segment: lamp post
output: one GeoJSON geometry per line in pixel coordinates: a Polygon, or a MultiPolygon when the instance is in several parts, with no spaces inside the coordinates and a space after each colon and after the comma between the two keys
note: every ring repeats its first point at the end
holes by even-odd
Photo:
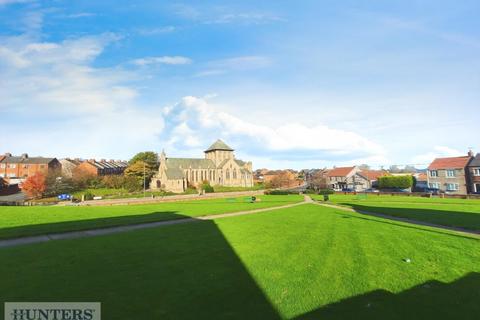
{"type": "Polygon", "coordinates": [[[143,163],[143,183],[144,199],[146,196],[146,173],[145,160],[143,163]]]}

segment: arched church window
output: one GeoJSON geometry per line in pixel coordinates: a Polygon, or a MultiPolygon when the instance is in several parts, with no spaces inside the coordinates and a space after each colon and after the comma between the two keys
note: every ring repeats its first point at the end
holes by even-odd
{"type": "Polygon", "coordinates": [[[233,179],[237,179],[237,170],[235,169],[233,169],[233,179]]]}

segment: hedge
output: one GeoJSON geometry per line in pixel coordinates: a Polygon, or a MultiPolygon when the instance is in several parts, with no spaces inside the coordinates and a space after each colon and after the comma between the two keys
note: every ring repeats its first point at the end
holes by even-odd
{"type": "Polygon", "coordinates": [[[387,176],[379,177],[378,182],[379,188],[382,189],[407,189],[412,187],[413,185],[413,176],[409,175],[403,175],[401,176],[387,176]]]}

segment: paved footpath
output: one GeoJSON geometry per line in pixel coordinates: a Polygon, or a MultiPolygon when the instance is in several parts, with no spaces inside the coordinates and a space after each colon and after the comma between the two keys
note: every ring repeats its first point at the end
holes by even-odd
{"type": "Polygon", "coordinates": [[[47,234],[42,235],[17,238],[0,240],[0,248],[11,247],[30,244],[52,241],[53,240],[62,240],[69,239],[84,238],[130,231],[160,227],[171,225],[198,222],[204,220],[211,220],[244,215],[289,208],[313,202],[311,198],[305,195],[305,201],[276,207],[273,207],[237,212],[203,216],[192,218],[187,218],[172,220],[135,224],[94,229],[47,234]]]}
{"type": "Polygon", "coordinates": [[[331,204],[320,202],[314,202],[315,204],[326,207],[343,210],[344,211],[354,212],[362,214],[391,220],[424,226],[442,229],[452,231],[466,235],[475,237],[480,239],[480,231],[475,231],[462,228],[458,227],[453,227],[447,226],[426,222],[404,218],[392,216],[384,214],[371,212],[360,210],[356,210],[352,208],[348,207],[331,204]]]}

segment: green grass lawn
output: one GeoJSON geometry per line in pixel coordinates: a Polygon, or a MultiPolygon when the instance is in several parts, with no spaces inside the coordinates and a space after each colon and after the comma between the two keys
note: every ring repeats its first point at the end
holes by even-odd
{"type": "MultiPolygon", "coordinates": [[[[81,199],[85,193],[90,193],[95,196],[100,196],[105,199],[114,199],[135,198],[139,198],[155,196],[160,196],[177,195],[171,192],[157,191],[149,191],[145,192],[145,194],[141,191],[131,192],[125,189],[101,188],[90,188],[74,192],[71,194],[77,199],[81,199]]],[[[195,191],[188,189],[184,194],[188,194],[197,193],[196,189],[195,191]]],[[[38,200],[42,201],[43,199],[38,200]]]]}
{"type": "Polygon", "coordinates": [[[245,202],[245,197],[212,199],[142,205],[92,206],[19,207],[0,207],[0,238],[8,238],[42,234],[104,227],[176,219],[187,216],[191,217],[272,207],[303,201],[303,196],[296,195],[282,196],[263,195],[256,197],[260,200],[255,203],[245,202]]]}
{"type": "MultiPolygon", "coordinates": [[[[371,193],[366,199],[353,195],[331,195],[330,200],[336,204],[348,206],[355,209],[405,218],[442,225],[462,228],[475,231],[480,231],[480,200],[468,199],[447,199],[398,196],[379,196],[371,193]]],[[[324,197],[316,195],[312,197],[320,200],[324,197]]]]}
{"type": "Polygon", "coordinates": [[[446,231],[416,226],[313,205],[303,205],[297,207],[250,215],[142,230],[91,238],[58,241],[18,247],[0,249],[0,314],[3,314],[3,301],[98,301],[102,303],[102,315],[104,319],[376,319],[475,319],[480,313],[480,240],[446,231]]]}

